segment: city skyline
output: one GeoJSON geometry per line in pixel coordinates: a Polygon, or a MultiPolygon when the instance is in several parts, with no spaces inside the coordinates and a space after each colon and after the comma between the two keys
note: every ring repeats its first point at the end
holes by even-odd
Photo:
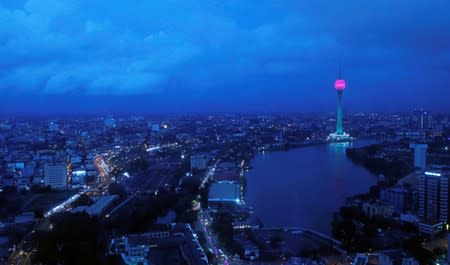
{"type": "MultiPolygon", "coordinates": [[[[447,250],[448,199],[450,168],[450,114],[431,115],[423,110],[410,113],[394,114],[347,115],[342,126],[353,137],[345,139],[335,115],[327,114],[295,115],[235,114],[163,115],[77,116],[61,118],[2,118],[0,124],[0,196],[3,243],[0,247],[0,258],[8,264],[85,264],[122,264],[122,260],[150,264],[181,264],[188,254],[193,265],[245,265],[275,260],[285,264],[297,264],[299,260],[307,264],[340,264],[365,264],[369,256],[397,264],[407,261],[411,264],[444,264],[450,257],[440,254],[447,250]],[[337,138],[330,142],[330,133],[336,130],[337,138]],[[79,245],[91,246],[80,249],[79,245]]],[[[342,78],[335,87],[340,92],[344,87],[342,78]]]]}
{"type": "Polygon", "coordinates": [[[250,265],[254,264],[289,265],[389,265],[450,264],[450,25],[448,0],[306,1],[288,0],[228,1],[210,0],[0,0],[0,265],[66,264],[133,265],[250,265]]]}
{"type": "Polygon", "coordinates": [[[444,32],[450,32],[450,24],[446,18],[450,3],[438,0],[423,2],[397,1],[381,1],[359,4],[352,1],[301,3],[289,1],[282,4],[269,0],[261,1],[256,5],[239,2],[160,1],[149,4],[142,1],[124,4],[112,1],[103,1],[7,0],[0,2],[0,15],[5,18],[0,31],[0,73],[1,112],[24,113],[149,112],[160,111],[176,112],[277,111],[281,112],[332,111],[334,107],[334,94],[330,89],[340,63],[350,88],[346,93],[346,109],[351,112],[364,111],[404,111],[416,108],[422,108],[436,112],[449,112],[446,98],[450,97],[448,66],[450,40],[444,32]],[[123,16],[126,11],[134,16],[123,16]],[[373,97],[384,103],[379,105],[373,97]]]}

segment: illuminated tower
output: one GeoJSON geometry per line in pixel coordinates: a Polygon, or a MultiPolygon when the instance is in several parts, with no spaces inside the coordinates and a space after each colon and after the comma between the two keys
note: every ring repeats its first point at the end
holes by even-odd
{"type": "Polygon", "coordinates": [[[343,129],[342,120],[343,116],[342,103],[342,98],[343,92],[345,88],[345,80],[341,79],[339,79],[335,81],[335,88],[338,94],[338,106],[337,110],[336,129],[336,134],[340,135],[344,133],[343,129]]]}
{"type": "Polygon", "coordinates": [[[337,92],[338,96],[338,103],[336,121],[336,132],[329,135],[328,138],[329,141],[348,141],[352,140],[352,137],[348,134],[344,132],[343,127],[343,111],[342,100],[343,92],[346,86],[346,83],[344,79],[339,78],[335,82],[335,88],[337,92]]]}

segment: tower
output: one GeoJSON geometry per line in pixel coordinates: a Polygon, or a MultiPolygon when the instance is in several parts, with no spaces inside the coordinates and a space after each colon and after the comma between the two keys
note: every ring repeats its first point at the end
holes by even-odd
{"type": "Polygon", "coordinates": [[[336,118],[336,129],[335,133],[331,133],[328,137],[327,141],[339,142],[344,141],[348,141],[352,140],[352,137],[348,134],[344,132],[343,127],[343,102],[342,104],[343,92],[346,88],[346,84],[345,80],[340,77],[341,76],[339,73],[339,77],[335,82],[335,89],[337,92],[338,98],[338,102],[336,118]]]}
{"type": "Polygon", "coordinates": [[[341,79],[339,79],[335,81],[335,88],[337,92],[338,96],[337,119],[336,117],[336,134],[341,135],[345,132],[343,132],[343,127],[342,123],[343,115],[342,98],[343,92],[345,88],[345,80],[341,79]]]}

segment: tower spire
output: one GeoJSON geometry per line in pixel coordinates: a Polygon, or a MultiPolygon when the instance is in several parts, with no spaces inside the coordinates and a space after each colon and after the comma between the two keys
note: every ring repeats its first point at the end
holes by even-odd
{"type": "Polygon", "coordinates": [[[340,59],[339,63],[338,74],[338,78],[341,79],[342,79],[342,62],[340,59]]]}

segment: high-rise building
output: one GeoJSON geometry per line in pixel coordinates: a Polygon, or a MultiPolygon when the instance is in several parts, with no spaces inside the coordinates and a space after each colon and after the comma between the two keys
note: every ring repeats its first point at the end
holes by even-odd
{"type": "Polygon", "coordinates": [[[422,129],[431,129],[432,127],[432,118],[429,112],[425,111],[421,111],[420,113],[419,120],[419,128],[422,129]]]}
{"type": "Polygon", "coordinates": [[[66,165],[62,164],[57,164],[59,165],[45,165],[44,168],[44,185],[49,186],[53,189],[63,189],[67,188],[68,179],[67,174],[67,169],[66,165]]]}
{"type": "Polygon", "coordinates": [[[347,141],[352,140],[352,137],[348,134],[344,132],[343,127],[343,106],[342,102],[343,92],[346,86],[346,83],[344,79],[337,79],[335,82],[335,88],[337,92],[338,96],[338,104],[336,118],[336,132],[329,135],[328,138],[329,141],[347,141]]]}
{"type": "Polygon", "coordinates": [[[449,205],[449,184],[448,175],[442,172],[433,172],[427,171],[419,176],[419,217],[425,220],[447,222],[449,218],[449,213],[448,209],[449,205]]]}
{"type": "Polygon", "coordinates": [[[418,129],[419,130],[427,130],[432,129],[433,125],[432,124],[432,117],[431,113],[425,110],[421,109],[417,109],[412,112],[412,120],[414,128],[418,129]]]}
{"type": "Polygon", "coordinates": [[[109,117],[105,119],[104,122],[104,126],[107,128],[112,129],[110,128],[115,128],[116,126],[116,120],[114,118],[110,117],[109,117]]]}
{"type": "Polygon", "coordinates": [[[51,130],[52,132],[60,130],[59,129],[59,125],[56,123],[52,121],[53,122],[50,122],[48,127],[50,132],[51,130]]]}
{"type": "Polygon", "coordinates": [[[414,167],[416,168],[423,169],[426,167],[426,163],[427,151],[428,145],[426,144],[411,144],[410,147],[414,149],[414,167]]]}

